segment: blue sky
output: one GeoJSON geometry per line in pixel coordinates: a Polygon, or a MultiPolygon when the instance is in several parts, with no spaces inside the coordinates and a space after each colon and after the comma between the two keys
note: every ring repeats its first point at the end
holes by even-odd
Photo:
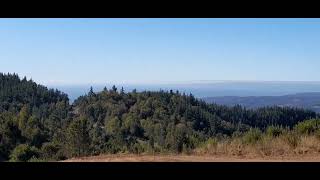
{"type": "Polygon", "coordinates": [[[21,76],[25,76],[43,84],[85,84],[122,83],[147,83],[180,82],[204,80],[238,80],[261,81],[320,81],[320,19],[0,19],[0,72],[16,72],[21,76]]]}

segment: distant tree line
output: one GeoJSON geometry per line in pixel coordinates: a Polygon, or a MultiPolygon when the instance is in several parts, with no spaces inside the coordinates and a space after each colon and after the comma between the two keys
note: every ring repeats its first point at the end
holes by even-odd
{"type": "Polygon", "coordinates": [[[290,128],[304,120],[318,117],[315,112],[296,108],[267,107],[254,110],[248,110],[241,106],[230,107],[214,104],[208,104],[196,98],[191,94],[187,94],[176,91],[161,91],[153,92],[149,91],[139,92],[135,90],[126,93],[122,87],[119,91],[114,85],[111,89],[104,88],[100,93],[95,93],[92,89],[85,95],[78,98],[73,104],[69,104],[69,100],[67,95],[57,90],[49,89],[25,78],[21,79],[17,74],[0,74],[0,160],[23,161],[52,160],[60,160],[72,157],[124,152],[135,153],[155,153],[172,152],[176,153],[187,152],[193,149],[200,143],[214,137],[230,137],[236,133],[245,132],[252,128],[257,128],[264,132],[269,126],[280,126],[290,128]]]}

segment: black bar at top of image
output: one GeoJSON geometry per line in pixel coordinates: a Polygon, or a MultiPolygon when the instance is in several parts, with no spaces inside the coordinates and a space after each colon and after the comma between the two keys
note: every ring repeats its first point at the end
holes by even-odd
{"type": "Polygon", "coordinates": [[[155,2],[118,1],[108,1],[102,2],[86,1],[86,3],[64,1],[59,3],[54,1],[47,3],[33,3],[29,2],[9,4],[11,2],[4,3],[0,12],[0,17],[24,18],[278,18],[288,18],[292,17],[297,18],[305,18],[320,17],[320,13],[316,4],[304,2],[294,3],[296,2],[286,2],[276,1],[278,2],[267,1],[263,2],[259,1],[246,2],[242,1],[225,1],[203,2],[200,1],[194,2],[185,1],[181,2],[176,2],[172,1],[168,2],[161,1],[155,2]]]}

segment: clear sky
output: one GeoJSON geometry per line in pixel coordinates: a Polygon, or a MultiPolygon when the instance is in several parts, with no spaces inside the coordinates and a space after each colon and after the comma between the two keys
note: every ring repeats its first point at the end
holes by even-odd
{"type": "Polygon", "coordinates": [[[52,84],[125,83],[149,83],[172,82],[207,80],[241,80],[286,81],[320,81],[320,19],[0,19],[0,72],[15,72],[39,82],[47,85],[52,84]]]}

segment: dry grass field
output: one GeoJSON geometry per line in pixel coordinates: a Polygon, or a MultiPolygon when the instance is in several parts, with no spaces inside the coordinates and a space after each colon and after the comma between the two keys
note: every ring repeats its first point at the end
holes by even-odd
{"type": "Polygon", "coordinates": [[[291,157],[282,156],[276,157],[260,157],[238,156],[240,157],[234,156],[218,156],[202,155],[204,156],[198,155],[141,155],[105,155],[89,157],[77,158],[70,159],[62,162],[320,162],[320,154],[312,155],[308,155],[302,155],[291,157]]]}
{"type": "Polygon", "coordinates": [[[210,140],[201,146],[191,152],[179,154],[140,154],[142,155],[134,154],[112,154],[88,157],[76,158],[69,159],[62,162],[320,162],[320,139],[315,136],[301,136],[294,138],[291,136],[280,136],[271,138],[267,136],[263,136],[258,142],[246,144],[240,139],[235,138],[233,139],[219,142],[219,141],[210,140]]]}

